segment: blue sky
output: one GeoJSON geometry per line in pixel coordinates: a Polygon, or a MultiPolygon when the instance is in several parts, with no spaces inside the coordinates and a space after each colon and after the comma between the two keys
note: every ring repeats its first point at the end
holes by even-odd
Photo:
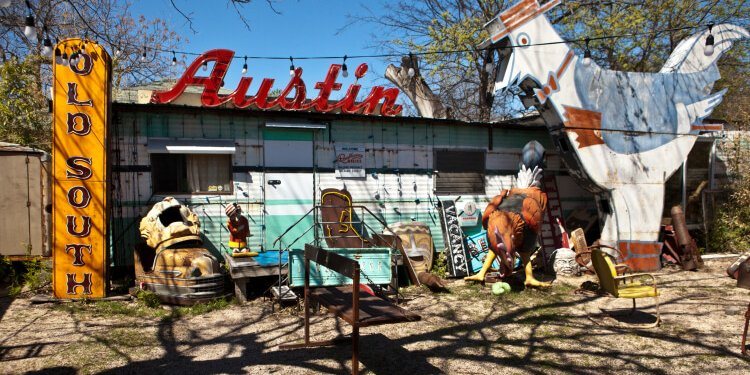
{"type": "MultiPolygon", "coordinates": [[[[376,1],[316,0],[284,0],[275,2],[274,6],[281,14],[275,14],[264,0],[256,0],[240,9],[252,28],[247,29],[228,0],[195,1],[173,0],[179,9],[192,17],[194,33],[185,19],[171,4],[169,0],[133,0],[131,11],[134,16],[143,15],[149,18],[161,18],[166,20],[176,32],[188,39],[182,50],[193,52],[202,52],[215,48],[225,48],[234,50],[236,56],[252,55],[269,56],[333,56],[375,54],[383,52],[367,47],[373,45],[372,36],[377,29],[374,25],[361,22],[340,30],[350,22],[346,15],[364,11],[362,3],[375,10],[379,8],[376,1]]],[[[252,95],[262,77],[276,78],[274,88],[283,88],[289,80],[289,61],[248,60],[248,75],[254,77],[253,84],[249,91],[252,95]]],[[[295,65],[304,69],[303,77],[308,88],[308,97],[316,97],[315,83],[323,79],[331,63],[342,63],[342,58],[331,60],[295,60],[295,65]]],[[[347,60],[350,73],[359,63],[366,62],[370,68],[366,77],[360,82],[365,89],[375,85],[392,86],[383,76],[387,63],[379,58],[347,60]]],[[[241,76],[242,60],[235,60],[232,64],[226,80],[226,88],[233,89],[241,76]]],[[[338,81],[343,83],[343,93],[354,79],[352,74],[347,78],[339,77],[338,81]]],[[[185,62],[190,63],[195,58],[187,57],[185,62]]]]}

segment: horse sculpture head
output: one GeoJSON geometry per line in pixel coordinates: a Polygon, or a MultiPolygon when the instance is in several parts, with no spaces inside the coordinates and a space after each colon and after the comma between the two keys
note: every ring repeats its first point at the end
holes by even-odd
{"type": "Polygon", "coordinates": [[[485,48],[496,47],[499,52],[499,58],[495,90],[502,90],[530,79],[540,86],[546,82],[549,74],[557,69],[570,51],[545,15],[543,14],[559,4],[561,0],[552,0],[541,6],[537,0],[522,0],[487,23],[484,28],[489,31],[490,37],[480,47],[485,48]]]}

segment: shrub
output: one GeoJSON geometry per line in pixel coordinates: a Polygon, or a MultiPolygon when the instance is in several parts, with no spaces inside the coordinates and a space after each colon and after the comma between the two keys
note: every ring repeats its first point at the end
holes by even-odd
{"type": "Polygon", "coordinates": [[[139,290],[136,296],[146,307],[153,308],[157,308],[161,306],[161,302],[156,294],[150,291],[143,290],[139,290]]]}
{"type": "Polygon", "coordinates": [[[731,192],[727,203],[721,206],[718,210],[710,232],[711,248],[720,251],[745,252],[750,250],[750,178],[743,178],[735,180],[731,187],[731,192]]]}
{"type": "Polygon", "coordinates": [[[432,273],[441,278],[446,279],[448,271],[447,270],[447,260],[445,251],[438,251],[438,255],[434,262],[431,272],[432,273]]]}

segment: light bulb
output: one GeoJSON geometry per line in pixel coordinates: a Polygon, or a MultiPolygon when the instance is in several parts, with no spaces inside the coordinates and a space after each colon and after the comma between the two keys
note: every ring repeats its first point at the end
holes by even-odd
{"type": "Polygon", "coordinates": [[[51,41],[49,38],[45,38],[43,42],[43,47],[41,53],[43,56],[47,57],[51,57],[53,52],[52,47],[51,41]]]}
{"type": "Polygon", "coordinates": [[[584,53],[584,59],[583,57],[582,64],[585,66],[590,66],[592,61],[591,57],[591,53],[589,49],[587,48],[584,53]]]}
{"type": "Polygon", "coordinates": [[[243,65],[242,72],[243,75],[247,73],[248,68],[246,63],[243,65]]]}
{"type": "Polygon", "coordinates": [[[414,68],[412,67],[410,67],[407,72],[409,77],[411,78],[415,76],[416,73],[414,68]]]}
{"type": "Polygon", "coordinates": [[[67,65],[69,62],[67,53],[63,52],[61,59],[62,59],[61,61],[63,65],[67,65]]]}
{"type": "Polygon", "coordinates": [[[292,76],[294,76],[295,72],[295,68],[293,64],[291,65],[290,66],[289,75],[292,76]]]}
{"type": "Polygon", "coordinates": [[[205,71],[207,71],[207,61],[204,61],[202,66],[202,70],[205,71]]]}
{"type": "Polygon", "coordinates": [[[177,62],[177,61],[176,57],[173,57],[171,64],[173,66],[175,66],[177,62]]]}
{"type": "Polygon", "coordinates": [[[27,38],[31,40],[36,39],[37,35],[37,33],[36,29],[34,25],[34,18],[31,14],[25,18],[27,19],[26,20],[24,30],[24,34],[27,38]]]}
{"type": "Polygon", "coordinates": [[[342,67],[342,75],[344,78],[348,77],[349,74],[348,73],[347,65],[345,64],[343,64],[342,67]]]}
{"type": "Polygon", "coordinates": [[[141,62],[145,62],[146,60],[146,53],[145,50],[142,54],[140,61],[141,59],[141,62]]]}
{"type": "Polygon", "coordinates": [[[715,48],[714,46],[715,42],[714,37],[710,32],[706,39],[706,42],[704,52],[705,56],[712,56],[714,52],[715,48]]]}
{"type": "Polygon", "coordinates": [[[5,8],[9,7],[11,4],[11,0],[0,0],[0,7],[5,8]]]}
{"type": "Polygon", "coordinates": [[[120,56],[122,52],[120,47],[118,47],[120,46],[116,47],[115,52],[115,57],[119,57],[120,56]]]}
{"type": "Polygon", "coordinates": [[[60,52],[59,48],[56,48],[54,53],[55,55],[55,63],[58,64],[62,64],[61,50],[60,52]]]}

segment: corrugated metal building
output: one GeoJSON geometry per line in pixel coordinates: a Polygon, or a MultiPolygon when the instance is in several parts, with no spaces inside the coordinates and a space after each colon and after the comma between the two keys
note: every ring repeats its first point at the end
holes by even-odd
{"type": "MultiPolygon", "coordinates": [[[[138,237],[138,222],[154,203],[166,196],[175,196],[199,214],[206,246],[213,251],[221,251],[228,239],[224,205],[235,202],[241,205],[251,224],[250,247],[275,251],[274,240],[320,200],[320,191],[326,188],[347,188],[356,204],[364,205],[387,223],[416,220],[427,223],[431,228],[436,250],[443,248],[440,218],[435,205],[438,199],[462,197],[461,202],[474,201],[482,211],[487,202],[503,188],[509,188],[517,171],[521,149],[529,140],[538,140],[548,150],[546,176],[554,175],[560,194],[560,201],[565,217],[576,210],[596,219],[596,208],[591,194],[577,186],[567,174],[551,144],[547,129],[538,117],[492,124],[404,117],[391,117],[294,112],[245,110],[222,107],[209,109],[195,106],[139,104],[149,97],[149,92],[140,92],[131,98],[121,98],[113,106],[110,153],[113,194],[111,236],[113,266],[125,266],[133,263],[132,248],[138,237]],[[336,178],[336,149],[347,147],[364,151],[364,176],[357,178],[336,178]]],[[[313,238],[311,232],[304,233],[312,224],[312,216],[303,219],[284,239],[302,236],[299,247],[313,238]]],[[[463,229],[468,235],[480,231],[481,222],[463,229]]]]}

